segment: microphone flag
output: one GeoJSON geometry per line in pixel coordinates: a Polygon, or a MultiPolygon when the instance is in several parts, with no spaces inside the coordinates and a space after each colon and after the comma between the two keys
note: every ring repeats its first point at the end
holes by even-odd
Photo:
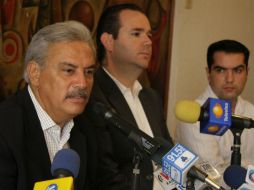
{"type": "Polygon", "coordinates": [[[73,177],[63,177],[65,178],[61,178],[44,181],[38,182],[35,183],[34,190],[73,190],[73,177]]]}
{"type": "Polygon", "coordinates": [[[184,187],[186,183],[186,177],[189,170],[194,164],[198,159],[199,157],[187,148],[184,146],[180,144],[176,144],[162,159],[162,172],[169,176],[179,184],[184,187]]]}
{"type": "Polygon", "coordinates": [[[208,116],[200,121],[200,132],[202,133],[216,135],[220,136],[222,135],[230,128],[231,124],[231,119],[232,115],[231,108],[231,103],[228,101],[212,98],[208,98],[207,100],[202,107],[202,109],[206,111],[208,115],[208,116]]]}

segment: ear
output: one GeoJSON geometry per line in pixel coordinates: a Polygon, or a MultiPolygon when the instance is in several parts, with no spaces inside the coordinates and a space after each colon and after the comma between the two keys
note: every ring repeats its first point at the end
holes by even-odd
{"type": "Polygon", "coordinates": [[[30,61],[27,66],[27,71],[28,77],[32,86],[38,86],[39,84],[39,79],[41,71],[41,69],[39,65],[34,61],[30,61]]]}
{"type": "Polygon", "coordinates": [[[113,44],[114,40],[112,34],[110,34],[106,32],[105,32],[101,35],[100,39],[102,43],[106,50],[111,51],[112,51],[113,47],[113,44]]]}

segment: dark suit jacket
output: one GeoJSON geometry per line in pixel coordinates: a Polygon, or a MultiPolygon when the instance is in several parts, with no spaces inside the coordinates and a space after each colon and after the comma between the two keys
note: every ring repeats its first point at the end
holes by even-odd
{"type": "MultiPolygon", "coordinates": [[[[35,182],[48,180],[53,178],[50,171],[51,165],[47,147],[41,127],[39,119],[27,89],[25,89],[1,104],[0,107],[0,183],[0,189],[7,190],[32,190],[35,182]]],[[[75,181],[75,189],[82,190],[89,190],[92,185],[95,178],[96,156],[95,157],[96,147],[92,152],[86,153],[91,149],[87,140],[87,134],[80,133],[80,127],[88,127],[87,132],[91,138],[92,131],[90,131],[89,126],[85,126],[84,118],[80,117],[74,118],[74,126],[71,132],[71,136],[69,140],[70,148],[74,149],[80,155],[80,168],[78,177],[75,181]]]]}
{"type": "MultiPolygon", "coordinates": [[[[87,111],[91,118],[93,118],[94,125],[97,124],[97,138],[99,142],[100,162],[98,169],[99,178],[97,176],[98,183],[103,190],[110,189],[131,189],[133,163],[132,162],[134,154],[134,143],[127,138],[120,130],[108,124],[102,119],[93,115],[91,109],[93,101],[99,101],[111,107],[124,119],[130,122],[136,128],[137,124],[131,111],[124,97],[119,89],[113,81],[102,68],[99,68],[96,73],[92,93],[90,99],[91,104],[87,107],[87,111]]],[[[157,94],[153,89],[144,89],[138,94],[154,135],[155,137],[163,137],[172,142],[168,132],[163,114],[162,104],[157,94]]],[[[140,165],[141,172],[140,187],[141,190],[148,190],[152,189],[153,179],[153,173],[152,164],[147,155],[143,154],[143,158],[140,165]]]]}

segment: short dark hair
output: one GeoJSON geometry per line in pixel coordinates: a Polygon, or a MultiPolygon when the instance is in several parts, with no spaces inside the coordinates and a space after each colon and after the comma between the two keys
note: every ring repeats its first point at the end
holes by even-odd
{"type": "Polygon", "coordinates": [[[105,55],[105,49],[103,45],[100,40],[101,35],[105,32],[112,34],[114,39],[117,39],[119,30],[121,26],[121,24],[119,21],[119,15],[121,11],[126,10],[131,10],[140,12],[144,14],[145,14],[143,10],[138,6],[135,4],[118,4],[107,8],[108,9],[105,9],[100,18],[97,27],[96,39],[97,51],[97,61],[100,63],[104,59],[105,55]]]}
{"type": "Polygon", "coordinates": [[[210,72],[211,70],[211,68],[214,61],[214,57],[213,57],[215,52],[222,51],[228,53],[243,53],[244,55],[244,62],[247,68],[248,64],[249,56],[249,52],[248,48],[241,43],[237,41],[233,40],[229,40],[225,39],[227,40],[216,41],[218,42],[213,43],[208,47],[207,54],[207,65],[210,72]]]}

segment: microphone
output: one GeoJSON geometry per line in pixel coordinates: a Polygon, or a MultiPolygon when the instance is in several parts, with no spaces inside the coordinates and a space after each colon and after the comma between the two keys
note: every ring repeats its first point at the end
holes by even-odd
{"type": "MultiPolygon", "coordinates": [[[[93,105],[93,110],[96,114],[100,115],[107,121],[111,124],[116,127],[124,133],[128,138],[132,140],[140,147],[142,151],[149,155],[151,160],[152,160],[158,164],[163,166],[162,170],[165,170],[166,167],[170,167],[176,163],[169,163],[166,161],[168,157],[167,154],[168,150],[170,150],[169,153],[174,152],[179,153],[179,146],[184,147],[181,153],[185,153],[184,155],[189,157],[187,168],[184,168],[184,173],[181,169],[183,179],[184,179],[187,172],[189,176],[204,182],[218,190],[223,188],[219,186],[209,179],[207,174],[203,172],[194,166],[192,166],[198,158],[194,153],[190,152],[187,148],[182,145],[178,145],[174,146],[169,142],[162,138],[153,138],[148,135],[136,127],[131,125],[130,123],[123,119],[116,113],[114,112],[104,104],[96,101],[93,105]],[[188,169],[188,172],[185,171],[188,169]]],[[[184,184],[184,180],[183,180],[174,179],[171,175],[169,176],[178,183],[184,184]]]]}
{"type": "Polygon", "coordinates": [[[57,152],[53,160],[51,167],[51,172],[53,176],[58,179],[49,180],[35,183],[34,190],[48,189],[53,190],[72,190],[74,189],[73,176],[75,179],[78,175],[80,164],[80,160],[79,156],[77,152],[71,149],[62,149],[57,152]]]}
{"type": "Polygon", "coordinates": [[[151,137],[131,124],[127,121],[118,116],[117,114],[105,105],[104,104],[99,102],[95,102],[92,107],[93,111],[97,114],[100,115],[107,121],[114,126],[120,129],[128,138],[132,140],[137,144],[139,148],[150,155],[154,155],[154,153],[158,150],[161,145],[157,142],[151,137]]]}
{"type": "Polygon", "coordinates": [[[217,185],[214,181],[209,178],[208,174],[204,172],[195,166],[194,167],[194,163],[198,160],[198,156],[196,155],[187,148],[180,144],[176,144],[162,159],[163,159],[163,164],[162,169],[164,173],[168,175],[183,187],[186,182],[186,178],[188,177],[191,179],[197,179],[202,182],[218,190],[223,190],[224,188],[217,185]]]}
{"type": "Polygon", "coordinates": [[[177,102],[175,108],[175,112],[176,118],[184,122],[190,123],[194,123],[200,120],[200,132],[203,133],[222,136],[228,129],[236,129],[240,130],[254,128],[254,121],[250,118],[240,116],[236,115],[232,115],[232,111],[231,104],[227,101],[222,100],[213,98],[208,98],[202,107],[196,102],[187,100],[177,102]]]}
{"type": "Polygon", "coordinates": [[[163,187],[163,189],[167,190],[171,190],[177,188],[179,185],[171,178],[167,174],[163,173],[162,169],[160,166],[153,174],[154,176],[162,187],[163,187]]]}
{"type": "Polygon", "coordinates": [[[254,188],[254,187],[246,183],[242,184],[237,190],[253,190],[254,188]]]}
{"type": "Polygon", "coordinates": [[[79,172],[80,164],[80,158],[77,152],[72,149],[60,149],[56,154],[53,160],[51,167],[51,171],[52,175],[56,178],[68,177],[70,176],[76,178],[77,178],[79,172]]]}
{"type": "Polygon", "coordinates": [[[254,188],[254,166],[250,165],[248,165],[246,177],[246,179],[245,179],[247,183],[251,186],[252,186],[253,190],[254,188]]]}
{"type": "Polygon", "coordinates": [[[238,165],[230,165],[225,171],[223,176],[225,183],[229,186],[234,189],[238,189],[245,181],[247,170],[244,168],[238,165]]]}

